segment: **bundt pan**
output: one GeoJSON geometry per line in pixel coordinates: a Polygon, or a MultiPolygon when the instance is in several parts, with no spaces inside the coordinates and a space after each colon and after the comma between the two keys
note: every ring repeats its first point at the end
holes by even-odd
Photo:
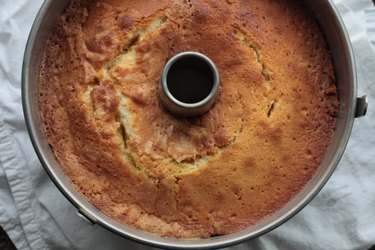
{"type": "Polygon", "coordinates": [[[355,117],[365,116],[367,105],[366,96],[357,98],[356,67],[349,38],[339,14],[331,0],[305,0],[306,4],[315,15],[325,36],[333,58],[340,104],[338,118],[333,140],[329,148],[324,160],[314,176],[299,194],[280,210],[257,224],[235,234],[213,237],[206,239],[181,239],[165,238],[121,224],[103,214],[86,201],[69,183],[67,177],[63,174],[43,132],[42,127],[38,102],[39,68],[46,42],[50,32],[57,19],[69,2],[68,0],[45,0],[34,22],[27,45],[23,63],[22,90],[23,106],[27,127],[36,152],[43,166],[55,184],[66,197],[77,209],[79,215],[93,224],[97,224],[122,236],[142,243],[165,248],[187,248],[192,249],[219,248],[237,244],[255,238],[268,232],[288,220],[310,202],[328,180],[338,164],[348,142],[355,117]]]}

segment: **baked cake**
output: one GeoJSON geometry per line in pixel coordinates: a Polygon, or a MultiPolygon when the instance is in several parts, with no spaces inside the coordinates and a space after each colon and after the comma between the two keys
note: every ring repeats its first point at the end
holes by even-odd
{"type": "Polygon", "coordinates": [[[237,232],[257,223],[280,209],[297,194],[312,177],[321,163],[333,136],[338,109],[338,105],[332,61],[323,36],[314,18],[299,0],[161,0],[157,1],[135,0],[111,0],[79,1],[73,0],[55,26],[48,40],[40,74],[40,107],[45,133],[62,169],[76,189],[101,212],[122,223],[160,235],[179,238],[207,237],[237,232]],[[166,111],[160,103],[158,92],[159,78],[166,61],[178,53],[185,51],[196,51],[204,54],[214,61],[220,73],[221,85],[214,107],[201,117],[177,118],[166,111]]]}

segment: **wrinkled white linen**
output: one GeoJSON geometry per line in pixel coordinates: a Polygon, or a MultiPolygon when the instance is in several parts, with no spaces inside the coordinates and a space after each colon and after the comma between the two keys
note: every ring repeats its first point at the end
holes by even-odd
{"type": "MultiPolygon", "coordinates": [[[[24,122],[21,103],[21,69],[23,54],[28,34],[42,0],[1,0],[0,5],[0,225],[6,230],[18,249],[149,249],[151,248],[124,239],[98,226],[91,227],[76,216],[76,209],[63,197],[43,170],[30,143],[24,122]]],[[[349,30],[355,53],[358,68],[359,94],[368,94],[370,102],[369,111],[366,118],[356,120],[351,139],[344,155],[337,169],[327,184],[314,200],[296,216],[275,230],[255,240],[230,248],[237,249],[367,249],[375,243],[375,167],[373,161],[375,154],[375,54],[368,39],[375,39],[375,13],[370,0],[335,0],[349,30]]]]}

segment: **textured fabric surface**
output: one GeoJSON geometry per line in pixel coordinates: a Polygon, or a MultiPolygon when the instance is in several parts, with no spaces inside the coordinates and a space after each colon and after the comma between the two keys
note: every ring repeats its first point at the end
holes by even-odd
{"type": "MultiPolygon", "coordinates": [[[[76,210],[60,193],[41,167],[29,140],[23,118],[21,102],[21,70],[23,53],[32,22],[43,0],[30,1],[24,0],[1,0],[0,5],[0,223],[18,249],[151,249],[117,236],[98,226],[91,227],[76,216],[76,210]]],[[[335,2],[344,19],[350,34],[357,62],[359,87],[358,95],[367,94],[370,102],[368,114],[365,118],[356,120],[352,135],[345,153],[337,169],[326,185],[316,198],[298,214],[282,226],[259,238],[229,249],[367,249],[375,243],[375,167],[373,163],[375,156],[375,54],[370,42],[375,43],[375,11],[370,0],[337,0],[335,2]]]]}

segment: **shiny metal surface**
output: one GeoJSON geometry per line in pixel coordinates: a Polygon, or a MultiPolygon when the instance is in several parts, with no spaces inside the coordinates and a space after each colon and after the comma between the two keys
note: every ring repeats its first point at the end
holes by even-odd
{"type": "Polygon", "coordinates": [[[45,169],[61,192],[76,206],[81,213],[90,220],[120,235],[136,241],[160,247],[193,249],[218,248],[240,243],[259,236],[273,229],[288,220],[310,202],[328,180],[339,162],[348,141],[356,114],[357,93],[356,70],[350,42],[342,21],[332,1],[310,0],[305,1],[316,17],[326,37],[334,61],[340,105],[339,115],[333,141],[321,166],[311,180],[301,192],[280,211],[243,231],[234,234],[204,239],[174,239],[161,237],[123,225],[102,214],[90,204],[70,185],[69,181],[61,171],[52,151],[42,130],[38,102],[38,87],[39,67],[47,37],[58,16],[63,10],[68,2],[67,0],[46,0],[41,9],[34,23],[25,52],[22,81],[22,93],[24,113],[31,140],[38,156],[45,169]]]}
{"type": "MultiPolygon", "coordinates": [[[[167,62],[162,72],[160,80],[159,92],[160,98],[165,108],[175,115],[184,117],[201,115],[207,112],[213,105],[219,88],[220,82],[219,73],[214,63],[206,56],[200,53],[194,52],[184,52],[176,55],[167,62]],[[189,68],[194,68],[193,72],[198,70],[199,72],[209,76],[203,80],[209,82],[198,85],[206,85],[210,89],[201,88],[192,82],[201,80],[197,79],[192,79],[190,71],[189,74],[180,77],[185,77],[188,79],[176,79],[173,82],[170,76],[172,74],[171,70],[175,66],[182,63],[183,64],[180,68],[185,70],[189,70],[189,68]],[[183,95],[196,95],[204,96],[204,98],[200,100],[188,103],[178,99],[173,92],[173,88],[171,88],[170,84],[175,85],[174,88],[183,95]],[[184,85],[189,85],[194,87],[194,89],[186,89],[184,85]],[[201,92],[207,92],[205,93],[199,93],[201,92]]],[[[184,99],[190,99],[188,97],[184,99]]]]}

